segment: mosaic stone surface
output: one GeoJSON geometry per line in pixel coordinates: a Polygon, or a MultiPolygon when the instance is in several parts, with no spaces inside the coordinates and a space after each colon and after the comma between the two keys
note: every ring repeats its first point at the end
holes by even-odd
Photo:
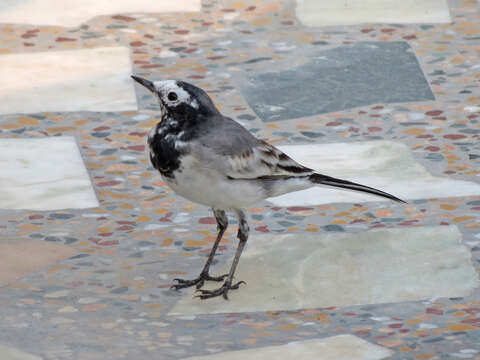
{"type": "Polygon", "coordinates": [[[223,353],[208,356],[194,357],[188,358],[188,360],[206,360],[225,359],[238,360],[247,358],[260,360],[268,358],[283,359],[291,359],[295,357],[306,360],[346,360],[350,359],[369,360],[378,360],[386,358],[393,353],[388,349],[373,345],[357,337],[349,335],[338,335],[338,336],[317,340],[313,340],[290,343],[284,345],[268,347],[257,349],[246,350],[223,353]]]}
{"type": "Polygon", "coordinates": [[[451,23],[447,0],[427,0],[421,1],[409,0],[400,2],[393,0],[348,0],[342,1],[328,0],[319,2],[314,0],[298,0],[296,8],[296,16],[305,26],[324,26],[347,25],[366,23],[389,23],[393,24],[402,23],[451,23]]]}
{"type": "MultiPolygon", "coordinates": [[[[476,287],[469,295],[365,305],[340,305],[284,311],[263,311],[172,316],[168,315],[187,293],[169,290],[174,278],[191,276],[201,270],[215,238],[215,221],[208,209],[177,197],[164,183],[145,158],[145,136],[160,119],[155,99],[142,89],[135,89],[131,79],[129,91],[119,91],[116,100],[128,94],[130,111],[113,105],[108,111],[85,111],[87,107],[59,108],[67,94],[63,89],[73,75],[90,80],[115,67],[115,60],[94,75],[87,70],[88,61],[69,77],[46,71],[48,85],[38,96],[55,86],[48,110],[0,114],[0,139],[74,137],[99,202],[94,208],[42,210],[0,208],[0,239],[28,239],[38,245],[55,244],[74,249],[76,253],[61,262],[49,265],[0,287],[0,355],[6,346],[45,360],[89,359],[176,359],[279,346],[286,344],[349,335],[391,351],[390,360],[480,359],[480,290],[476,287]]],[[[123,48],[129,59],[128,71],[152,79],[183,79],[204,88],[224,114],[234,118],[259,137],[279,146],[337,144],[383,141],[404,144],[415,163],[425,168],[431,176],[451,181],[455,188],[480,181],[480,99],[478,93],[478,52],[480,26],[477,0],[448,0],[452,23],[407,23],[408,18],[399,12],[395,23],[370,23],[347,26],[311,27],[303,25],[296,15],[296,0],[203,0],[195,10],[189,0],[150,3],[148,9],[120,10],[121,1],[110,2],[115,6],[108,15],[95,6],[95,13],[73,26],[41,25],[50,13],[62,22],[62,1],[47,7],[43,1],[1,1],[0,17],[18,6],[42,5],[21,15],[32,19],[32,23],[12,24],[11,16],[0,24],[0,56],[15,55],[30,59],[41,53],[56,54],[106,48],[123,48]],[[414,58],[435,98],[397,103],[384,103],[386,96],[377,103],[350,107],[352,97],[366,96],[362,86],[372,87],[376,78],[364,78],[354,93],[339,94],[345,106],[332,112],[290,117],[281,121],[262,121],[242,93],[250,78],[269,73],[279,74],[304,67],[325,51],[356,50],[369,42],[385,46],[408,43],[410,58],[414,58]],[[153,7],[167,5],[185,11],[157,12],[153,7]]],[[[353,199],[325,204],[282,206],[265,201],[247,210],[252,240],[265,235],[275,238],[284,236],[329,238],[329,234],[356,234],[363,238],[372,230],[412,230],[456,226],[462,237],[456,248],[466,248],[477,275],[480,268],[480,196],[449,192],[447,197],[421,197],[405,205],[353,199]]],[[[229,263],[236,249],[236,223],[232,217],[214,263],[215,270],[229,263]]],[[[411,72],[402,73],[403,63],[393,61],[385,64],[394,76],[411,77],[411,72]]],[[[15,71],[1,75],[1,90],[15,87],[15,71]]],[[[42,252],[25,255],[18,246],[6,255],[44,259],[42,252]]],[[[25,109],[38,101],[29,97],[22,103],[25,109]]],[[[84,16],[78,8],[68,14],[84,16]]],[[[317,107],[306,103],[307,111],[317,107]]],[[[248,291],[250,283],[238,291],[248,291]]],[[[316,95],[312,103],[321,103],[316,95]]],[[[359,77],[351,73],[352,82],[359,77]]]]}
{"type": "Polygon", "coordinates": [[[255,74],[249,78],[249,87],[244,88],[244,94],[249,104],[261,119],[268,122],[308,116],[378,103],[393,103],[415,101],[436,100],[424,77],[414,53],[406,42],[361,42],[353,45],[336,48],[317,53],[302,66],[284,71],[255,74]]]}
{"type": "Polygon", "coordinates": [[[134,88],[129,77],[132,71],[128,48],[124,47],[103,47],[90,49],[68,50],[57,52],[38,52],[30,54],[14,54],[0,55],[0,76],[7,86],[0,88],[0,114],[17,113],[31,113],[53,111],[112,111],[137,110],[134,88]]]}
{"type": "Polygon", "coordinates": [[[2,166],[2,175],[0,179],[0,208],[7,209],[22,209],[45,210],[86,208],[97,207],[98,203],[95,193],[75,140],[73,137],[52,137],[50,138],[13,139],[0,139],[0,162],[2,166]]]}

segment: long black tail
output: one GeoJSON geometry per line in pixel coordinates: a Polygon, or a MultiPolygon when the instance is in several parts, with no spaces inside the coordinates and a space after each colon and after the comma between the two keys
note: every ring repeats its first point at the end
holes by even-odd
{"type": "Polygon", "coordinates": [[[316,173],[313,174],[308,177],[314,183],[329,186],[346,189],[362,192],[368,193],[382,197],[390,199],[397,202],[406,203],[406,202],[392,195],[374,188],[366,186],[356,183],[345,180],[339,179],[316,173]]]}

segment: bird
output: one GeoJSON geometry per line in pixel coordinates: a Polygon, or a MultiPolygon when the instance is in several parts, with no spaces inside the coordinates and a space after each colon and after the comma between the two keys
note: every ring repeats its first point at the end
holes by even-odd
{"type": "Polygon", "coordinates": [[[244,281],[234,282],[234,275],[240,258],[249,236],[249,227],[245,213],[246,209],[267,198],[309,188],[317,185],[351,190],[375,195],[402,203],[406,202],[385,192],[371,187],[321,174],[312,169],[300,164],[274,146],[256,137],[240,124],[229,117],[222,115],[206,92],[197,86],[181,80],[160,80],[152,81],[132,74],[132,79],[150,91],[158,102],[162,119],[150,130],[147,139],[149,158],[152,165],[160,174],[164,182],[177,194],[188,200],[210,207],[213,211],[218,231],[215,241],[204,266],[198,277],[190,280],[179,278],[174,279],[173,290],[196,286],[197,297],[203,300],[220,296],[227,300],[229,291],[238,289],[244,281]],[[227,211],[234,211],[238,220],[238,244],[229,273],[218,276],[211,276],[209,270],[220,242],[228,226],[227,211]],[[221,286],[212,290],[201,289],[206,281],[224,282],[221,286]]]}

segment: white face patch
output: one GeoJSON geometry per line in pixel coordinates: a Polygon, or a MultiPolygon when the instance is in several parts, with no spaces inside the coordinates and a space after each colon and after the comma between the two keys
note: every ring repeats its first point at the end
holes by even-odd
{"type": "Polygon", "coordinates": [[[196,109],[199,107],[198,102],[192,98],[190,94],[178,85],[176,80],[164,80],[160,81],[153,81],[154,86],[158,93],[162,95],[161,101],[169,106],[174,107],[182,103],[185,103],[190,105],[196,109]],[[170,100],[169,98],[170,93],[176,93],[176,100],[170,100]]]}

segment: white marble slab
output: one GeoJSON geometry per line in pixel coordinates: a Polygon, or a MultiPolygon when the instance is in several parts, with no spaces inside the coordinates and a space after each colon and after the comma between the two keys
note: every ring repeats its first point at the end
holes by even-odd
{"type": "MultiPolygon", "coordinates": [[[[453,197],[480,195],[480,184],[446,177],[434,177],[420,164],[415,160],[409,148],[401,143],[389,141],[370,141],[366,142],[280,146],[280,149],[305,166],[312,168],[323,174],[356,182],[385,191],[405,200],[453,197]]],[[[377,201],[391,201],[386,199],[361,193],[317,186],[309,189],[268,199],[277,206],[316,205],[329,203],[377,201]]]]}
{"type": "Polygon", "coordinates": [[[448,7],[447,0],[405,0],[401,1],[393,0],[319,0],[297,0],[296,13],[297,18],[306,26],[324,26],[347,25],[366,23],[385,23],[389,24],[404,23],[450,23],[451,19],[448,7]]]}
{"type": "Polygon", "coordinates": [[[134,85],[130,77],[132,73],[132,67],[128,47],[107,47],[102,48],[30,53],[8,54],[0,56],[0,78],[2,82],[0,89],[0,114],[21,113],[85,111],[113,111],[136,110],[137,106],[134,85]]]}
{"type": "Polygon", "coordinates": [[[0,5],[0,23],[9,23],[39,25],[52,25],[69,27],[76,26],[96,16],[127,13],[154,13],[177,12],[198,12],[201,8],[201,0],[181,0],[177,1],[165,0],[114,0],[84,0],[80,1],[76,0],[8,0],[0,5]]]}
{"type": "Polygon", "coordinates": [[[242,360],[246,359],[255,360],[273,359],[278,360],[289,360],[293,359],[310,360],[378,360],[386,358],[394,354],[392,350],[373,344],[353,335],[345,334],[325,338],[294,342],[281,345],[226,352],[210,355],[190,357],[184,360],[242,360]]]}
{"type": "Polygon", "coordinates": [[[0,344],[0,359],[3,360],[42,360],[42,358],[37,356],[12,347],[0,344]]]}
{"type": "Polygon", "coordinates": [[[0,139],[0,167],[2,171],[0,177],[0,209],[18,209],[49,210],[71,208],[83,208],[98,207],[98,202],[89,177],[74,137],[47,137],[32,139],[0,139]]]}
{"type": "MultiPolygon", "coordinates": [[[[377,230],[353,233],[312,233],[273,235],[253,235],[249,241],[247,249],[241,257],[236,278],[247,282],[238,290],[229,292],[229,302],[220,297],[203,301],[193,297],[193,290],[184,290],[185,294],[171,310],[170,315],[184,315],[217,313],[272,311],[399,302],[420,300],[435,297],[460,297],[468,295],[478,284],[478,277],[472,264],[470,251],[461,243],[461,234],[456,226],[436,226],[377,230]]],[[[223,274],[231,266],[228,262],[217,269],[212,269],[214,274],[223,274]]],[[[190,277],[197,276],[200,268],[191,270],[190,277]]],[[[209,282],[207,287],[218,287],[218,283],[209,282]]]]}

